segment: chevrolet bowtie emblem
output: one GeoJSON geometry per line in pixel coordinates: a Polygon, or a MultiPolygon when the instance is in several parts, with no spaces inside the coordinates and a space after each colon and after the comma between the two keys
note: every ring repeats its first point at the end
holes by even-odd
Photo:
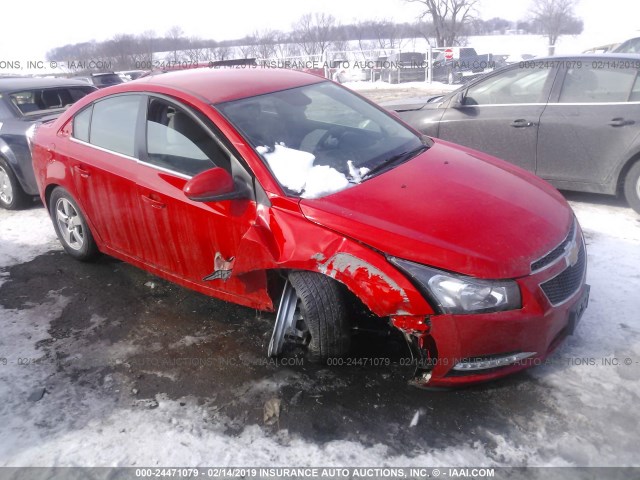
{"type": "Polygon", "coordinates": [[[580,244],[574,240],[567,246],[565,250],[566,254],[566,261],[567,267],[571,267],[575,266],[578,261],[579,256],[580,244]]]}

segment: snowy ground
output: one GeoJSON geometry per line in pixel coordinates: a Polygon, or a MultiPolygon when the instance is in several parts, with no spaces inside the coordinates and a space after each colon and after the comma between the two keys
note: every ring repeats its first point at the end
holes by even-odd
{"type": "Polygon", "coordinates": [[[439,95],[448,93],[460,87],[460,85],[450,85],[439,82],[427,83],[429,82],[405,82],[397,84],[391,84],[381,81],[374,82],[345,82],[345,86],[376,102],[380,103],[404,98],[425,97],[433,95],[439,95]]]}
{"type": "Polygon", "coordinates": [[[597,196],[572,194],[568,197],[587,235],[591,302],[575,334],[553,355],[553,365],[538,367],[505,380],[480,387],[446,392],[427,392],[405,386],[406,371],[399,368],[330,367],[262,365],[273,317],[256,315],[254,311],[212,300],[166,283],[108,257],[94,264],[77,263],[61,252],[46,212],[40,206],[21,212],[0,211],[0,427],[0,466],[185,466],[212,465],[431,466],[640,465],[637,442],[640,393],[640,217],[618,201],[597,196]],[[264,404],[274,398],[281,402],[279,420],[268,426],[264,421],[264,404]],[[216,361],[230,356],[247,365],[220,365],[216,361]]]}

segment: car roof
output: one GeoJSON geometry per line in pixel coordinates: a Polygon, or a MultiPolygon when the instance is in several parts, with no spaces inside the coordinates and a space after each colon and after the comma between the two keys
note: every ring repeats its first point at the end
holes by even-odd
{"type": "Polygon", "coordinates": [[[0,78],[0,92],[4,92],[19,91],[25,89],[32,89],[47,88],[69,86],[87,86],[86,82],[62,78],[55,78],[23,77],[21,78],[0,78]]]}
{"type": "Polygon", "coordinates": [[[121,90],[141,90],[142,84],[173,88],[193,94],[205,99],[210,103],[215,104],[265,94],[320,82],[328,80],[319,76],[299,71],[284,69],[249,66],[245,68],[229,68],[219,69],[201,68],[154,74],[123,84],[121,90]]]}

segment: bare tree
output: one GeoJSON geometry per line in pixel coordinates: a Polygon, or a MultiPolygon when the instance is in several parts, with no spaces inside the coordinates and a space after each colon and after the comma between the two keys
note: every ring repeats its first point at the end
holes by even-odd
{"type": "Polygon", "coordinates": [[[332,15],[324,13],[317,13],[313,14],[309,13],[302,16],[294,26],[293,36],[303,51],[307,55],[323,55],[332,44],[333,31],[338,27],[336,19],[332,15]]]}
{"type": "Polygon", "coordinates": [[[385,50],[390,49],[392,50],[400,47],[401,40],[404,35],[403,26],[389,21],[390,20],[374,21],[370,25],[375,36],[379,49],[385,50]]]}
{"type": "Polygon", "coordinates": [[[248,59],[253,57],[255,48],[253,44],[247,44],[243,45],[239,45],[237,48],[244,59],[248,59]]]}
{"type": "Polygon", "coordinates": [[[151,65],[153,58],[154,50],[154,42],[156,35],[153,30],[146,30],[140,35],[139,40],[141,47],[141,52],[138,60],[139,60],[141,65],[151,65]]]}
{"type": "Polygon", "coordinates": [[[196,64],[203,60],[205,55],[203,52],[204,49],[199,45],[203,44],[201,39],[197,37],[192,37],[189,41],[188,46],[183,50],[186,56],[191,64],[196,64]]]}
{"type": "Polygon", "coordinates": [[[277,51],[276,44],[278,41],[278,32],[271,30],[266,30],[262,31],[258,31],[254,32],[253,37],[255,39],[255,43],[253,51],[255,58],[267,59],[275,56],[277,51]]]}
{"type": "Polygon", "coordinates": [[[213,49],[210,49],[212,54],[213,60],[222,61],[229,59],[233,52],[232,48],[228,46],[221,46],[213,49]]]}
{"type": "Polygon", "coordinates": [[[424,38],[428,45],[433,46],[432,41],[435,35],[435,30],[433,24],[427,21],[419,21],[411,26],[410,32],[413,37],[420,37],[424,38]]]}
{"type": "Polygon", "coordinates": [[[181,50],[184,43],[184,32],[181,27],[177,26],[173,26],[167,31],[166,36],[167,40],[169,40],[170,47],[173,54],[173,61],[177,63],[181,58],[178,52],[181,50]]]}
{"type": "Polygon", "coordinates": [[[422,20],[426,17],[430,17],[434,32],[437,47],[452,46],[460,43],[460,37],[464,36],[465,27],[475,18],[474,11],[474,7],[478,4],[479,0],[404,0],[409,3],[419,3],[424,5],[425,10],[418,18],[422,20]]]}
{"type": "Polygon", "coordinates": [[[574,8],[578,0],[535,0],[531,9],[532,21],[538,28],[541,33],[547,37],[549,44],[549,55],[555,54],[555,46],[558,39],[561,35],[570,34],[575,35],[581,33],[583,29],[583,21],[574,15],[574,8]]]}
{"type": "Polygon", "coordinates": [[[291,43],[290,35],[284,32],[280,31],[276,31],[276,35],[274,47],[278,58],[284,58],[299,55],[299,48],[297,44],[291,43]]]}

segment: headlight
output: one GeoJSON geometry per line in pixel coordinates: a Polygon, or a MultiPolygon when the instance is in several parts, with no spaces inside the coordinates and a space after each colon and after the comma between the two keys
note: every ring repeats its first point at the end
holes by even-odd
{"type": "Polygon", "coordinates": [[[389,261],[411,277],[437,305],[443,313],[462,314],[483,313],[517,309],[521,308],[521,299],[519,287],[515,281],[507,280],[485,280],[451,273],[393,257],[389,257],[389,261]]]}

